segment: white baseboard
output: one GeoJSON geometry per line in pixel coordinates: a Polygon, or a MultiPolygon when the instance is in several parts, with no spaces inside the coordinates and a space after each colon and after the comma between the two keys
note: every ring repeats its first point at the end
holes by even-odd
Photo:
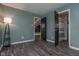
{"type": "Polygon", "coordinates": [[[79,52],[79,48],[71,46],[68,47],[75,50],[78,50],[79,52]]]}
{"type": "Polygon", "coordinates": [[[17,44],[28,42],[34,41],[34,39],[29,40],[21,41],[11,43],[12,45],[17,44]]]}
{"type": "Polygon", "coordinates": [[[54,41],[50,40],[47,39],[48,42],[54,43],[54,41]]]}

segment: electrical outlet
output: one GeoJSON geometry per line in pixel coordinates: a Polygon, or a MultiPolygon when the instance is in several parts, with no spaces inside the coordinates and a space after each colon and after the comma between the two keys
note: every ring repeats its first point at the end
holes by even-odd
{"type": "Polygon", "coordinates": [[[33,23],[32,26],[34,26],[33,23]]]}
{"type": "Polygon", "coordinates": [[[52,39],[54,39],[53,35],[51,38],[52,39]]]}
{"type": "Polygon", "coordinates": [[[22,36],[21,39],[24,39],[24,36],[22,36]]]}

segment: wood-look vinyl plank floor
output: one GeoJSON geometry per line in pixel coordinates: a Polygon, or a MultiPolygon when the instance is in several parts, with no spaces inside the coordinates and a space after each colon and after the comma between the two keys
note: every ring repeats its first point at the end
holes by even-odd
{"type": "Polygon", "coordinates": [[[3,56],[79,56],[79,51],[74,50],[69,48],[69,47],[64,44],[61,45],[61,43],[59,46],[55,47],[54,44],[54,43],[47,42],[43,41],[39,41],[39,42],[34,41],[34,42],[23,43],[19,44],[11,45],[11,47],[5,47],[0,51],[0,55],[3,56]],[[64,45],[65,45],[65,46],[64,47],[64,45]]]}

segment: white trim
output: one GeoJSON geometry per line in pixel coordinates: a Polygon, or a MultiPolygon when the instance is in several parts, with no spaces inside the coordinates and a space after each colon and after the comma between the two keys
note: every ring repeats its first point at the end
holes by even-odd
{"type": "Polygon", "coordinates": [[[48,42],[54,43],[54,41],[50,40],[47,39],[48,42]]]}
{"type": "Polygon", "coordinates": [[[71,46],[70,47],[71,49],[78,50],[79,52],[79,48],[71,46]]]}
{"type": "Polygon", "coordinates": [[[34,41],[34,39],[30,39],[32,40],[28,40],[16,42],[11,43],[12,45],[17,44],[28,42],[34,41]]]}
{"type": "Polygon", "coordinates": [[[63,13],[68,11],[68,15],[69,17],[68,19],[69,23],[69,27],[68,25],[69,29],[68,31],[69,33],[69,43],[68,41],[69,45],[69,49],[71,47],[70,42],[70,9],[65,10],[60,12],[58,12],[58,14],[63,13]]]}
{"type": "Polygon", "coordinates": [[[67,9],[59,12],[57,13],[59,14],[69,11],[71,9],[67,9]]]}

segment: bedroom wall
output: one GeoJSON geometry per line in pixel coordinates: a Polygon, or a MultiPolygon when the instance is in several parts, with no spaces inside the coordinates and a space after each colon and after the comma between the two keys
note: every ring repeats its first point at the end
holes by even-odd
{"type": "MultiPolygon", "coordinates": [[[[6,17],[11,17],[12,19],[12,23],[10,25],[10,29],[11,35],[10,33],[11,39],[12,44],[14,42],[29,40],[32,40],[34,37],[33,33],[34,35],[34,27],[32,26],[33,24],[33,20],[34,16],[40,16],[29,12],[27,12],[22,10],[16,9],[9,7],[1,5],[0,6],[0,15],[4,16],[4,17],[8,16],[6,17]]],[[[1,43],[1,42],[0,41],[0,43],[1,43]]]]}
{"type": "Polygon", "coordinates": [[[42,16],[47,18],[47,31],[46,29],[47,33],[47,40],[51,40],[54,41],[54,34],[55,28],[54,30],[55,26],[54,15],[54,12],[50,12],[42,16]]]}

